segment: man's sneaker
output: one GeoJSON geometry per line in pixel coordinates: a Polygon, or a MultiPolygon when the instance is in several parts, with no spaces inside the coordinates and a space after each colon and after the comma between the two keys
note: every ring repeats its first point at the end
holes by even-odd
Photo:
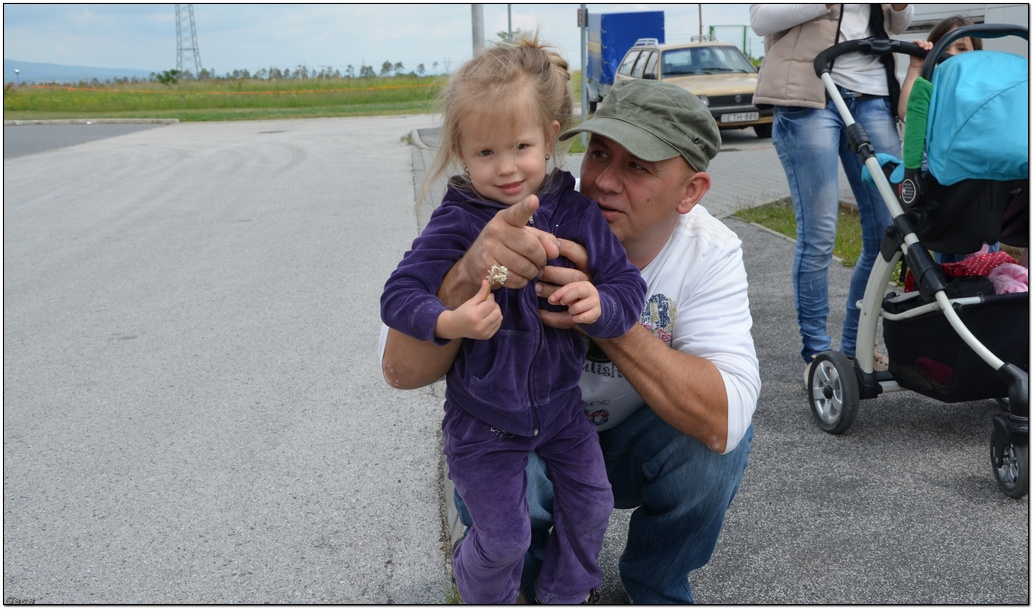
{"type": "Polygon", "coordinates": [[[599,593],[597,589],[592,589],[589,593],[587,598],[580,604],[600,604],[600,597],[599,593]]]}

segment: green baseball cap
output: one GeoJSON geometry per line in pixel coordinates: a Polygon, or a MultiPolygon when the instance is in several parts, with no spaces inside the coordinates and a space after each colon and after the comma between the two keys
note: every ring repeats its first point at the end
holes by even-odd
{"type": "Polygon", "coordinates": [[[610,139],[627,149],[632,155],[646,161],[654,162],[681,156],[697,171],[705,171],[711,159],[715,157],[721,146],[720,131],[707,106],[694,95],[681,87],[655,80],[629,79],[620,81],[613,86],[591,119],[561,134],[560,139],[565,140],[580,132],[597,134],[610,139]]]}

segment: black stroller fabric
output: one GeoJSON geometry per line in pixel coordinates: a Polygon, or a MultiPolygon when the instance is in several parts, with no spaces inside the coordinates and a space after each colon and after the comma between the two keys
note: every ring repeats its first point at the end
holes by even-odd
{"type": "MultiPolygon", "coordinates": [[[[1007,388],[997,373],[963,342],[942,313],[938,311],[906,320],[883,319],[883,335],[890,358],[889,372],[902,387],[947,403],[1008,397],[1007,388]]],[[[1000,359],[1013,364],[1029,372],[1029,293],[1021,293],[986,296],[981,304],[956,306],[959,316],[969,330],[1000,359]]],[[[917,297],[908,306],[924,304],[917,297]]]]}
{"type": "Polygon", "coordinates": [[[941,186],[932,177],[927,177],[922,197],[911,206],[907,214],[922,244],[932,251],[956,254],[970,253],[979,250],[984,243],[1002,242],[1017,247],[1029,247],[1029,179],[1003,182],[984,180],[964,180],[948,187],[941,186]]]}

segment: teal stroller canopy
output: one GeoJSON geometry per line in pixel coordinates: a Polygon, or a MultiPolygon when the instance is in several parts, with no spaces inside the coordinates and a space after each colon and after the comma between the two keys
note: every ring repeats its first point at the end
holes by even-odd
{"type": "Polygon", "coordinates": [[[1028,178],[1029,118],[1028,59],[1013,54],[993,51],[970,51],[949,58],[935,68],[926,129],[926,154],[930,173],[942,185],[951,185],[965,179],[981,179],[1002,181],[1028,178]]]}

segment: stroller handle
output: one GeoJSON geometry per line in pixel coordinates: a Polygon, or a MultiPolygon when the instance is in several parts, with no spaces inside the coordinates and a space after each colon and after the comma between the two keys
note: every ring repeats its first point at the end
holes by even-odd
{"type": "Polygon", "coordinates": [[[849,53],[856,52],[867,55],[882,56],[893,53],[901,53],[924,58],[927,52],[915,43],[893,39],[882,39],[869,37],[862,39],[843,42],[830,47],[818,54],[814,61],[815,74],[820,78],[823,73],[831,72],[833,59],[849,53]]]}
{"type": "Polygon", "coordinates": [[[953,42],[961,38],[969,37],[988,38],[997,38],[1015,36],[1028,40],[1028,28],[1010,24],[984,24],[986,23],[960,27],[950,31],[941,38],[928,53],[928,57],[934,59],[924,63],[921,73],[921,77],[931,82],[934,68],[945,57],[942,57],[953,42]]]}

